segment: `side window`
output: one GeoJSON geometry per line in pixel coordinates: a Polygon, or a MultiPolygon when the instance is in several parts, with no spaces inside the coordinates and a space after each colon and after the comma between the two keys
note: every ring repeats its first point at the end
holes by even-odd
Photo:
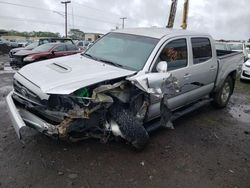
{"type": "Polygon", "coordinates": [[[193,54],[193,63],[196,64],[202,63],[212,58],[212,52],[210,40],[207,38],[193,38],[191,39],[193,54]]]}
{"type": "Polygon", "coordinates": [[[75,46],[76,45],[71,44],[67,44],[67,51],[75,51],[79,49],[75,46]]]}
{"type": "Polygon", "coordinates": [[[66,45],[61,45],[56,47],[52,50],[56,52],[66,51],[65,46],[66,45]]]}
{"type": "Polygon", "coordinates": [[[153,72],[156,72],[156,68],[157,64],[161,61],[166,61],[168,64],[168,71],[179,69],[187,66],[188,62],[187,43],[186,39],[178,39],[173,41],[172,41],[167,44],[166,45],[160,54],[155,65],[153,72]]]}

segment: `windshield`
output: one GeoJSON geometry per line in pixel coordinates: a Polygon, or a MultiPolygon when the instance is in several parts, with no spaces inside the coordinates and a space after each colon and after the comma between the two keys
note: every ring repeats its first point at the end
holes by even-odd
{"type": "Polygon", "coordinates": [[[48,44],[44,44],[37,47],[32,50],[34,52],[47,52],[51,50],[55,45],[55,43],[46,43],[48,44]]]}
{"type": "Polygon", "coordinates": [[[38,46],[38,42],[33,42],[35,43],[32,43],[25,47],[25,49],[32,49],[38,46]]]}
{"type": "Polygon", "coordinates": [[[228,48],[232,51],[243,51],[243,44],[228,44],[228,48]]]}
{"type": "Polygon", "coordinates": [[[114,33],[109,33],[91,46],[86,52],[85,55],[97,60],[101,60],[112,63],[131,70],[141,70],[144,66],[149,56],[158,42],[158,39],[142,36],[132,35],[128,34],[114,33]]]}

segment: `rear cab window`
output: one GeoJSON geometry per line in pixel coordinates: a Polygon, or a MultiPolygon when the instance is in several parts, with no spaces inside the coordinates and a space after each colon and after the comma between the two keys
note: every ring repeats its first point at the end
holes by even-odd
{"type": "Polygon", "coordinates": [[[198,37],[196,38],[191,38],[191,42],[193,55],[193,64],[199,64],[207,61],[212,58],[212,51],[210,39],[205,37],[198,37]]]}

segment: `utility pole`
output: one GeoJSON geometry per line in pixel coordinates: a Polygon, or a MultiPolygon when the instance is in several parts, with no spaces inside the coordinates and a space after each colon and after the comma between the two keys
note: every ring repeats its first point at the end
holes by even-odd
{"type": "Polygon", "coordinates": [[[187,27],[188,14],[189,8],[189,0],[185,0],[184,5],[183,14],[182,25],[181,26],[183,30],[184,28],[184,31],[187,27]]]}
{"type": "Polygon", "coordinates": [[[72,2],[70,1],[61,1],[61,3],[65,5],[65,36],[67,39],[67,4],[72,2]]]}
{"type": "Polygon", "coordinates": [[[123,17],[119,19],[123,20],[122,21],[122,29],[124,29],[124,25],[125,21],[127,18],[128,17],[123,17]]]}
{"type": "Polygon", "coordinates": [[[175,18],[177,7],[178,0],[172,0],[170,12],[168,21],[168,25],[165,27],[169,28],[173,28],[174,24],[175,18]]]}

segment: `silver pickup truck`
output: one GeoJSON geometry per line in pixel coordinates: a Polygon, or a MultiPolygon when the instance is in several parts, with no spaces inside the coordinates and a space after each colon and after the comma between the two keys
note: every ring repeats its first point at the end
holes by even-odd
{"type": "Polygon", "coordinates": [[[211,102],[215,107],[222,108],[226,106],[233,92],[237,74],[244,60],[243,54],[238,52],[216,51],[214,41],[210,35],[180,30],[171,30],[163,28],[140,28],[119,30],[106,34],[84,53],[35,63],[25,66],[14,75],[13,89],[7,97],[7,104],[16,133],[21,140],[24,127],[29,127],[33,128],[44,134],[57,139],[68,139],[74,141],[89,138],[97,138],[107,142],[110,138],[120,137],[139,149],[143,148],[148,141],[150,132],[160,127],[160,123],[153,121],[161,116],[160,101],[167,95],[168,107],[172,111],[170,119],[174,120],[182,115],[190,112],[205,103],[211,102]],[[170,84],[179,85],[176,89],[167,89],[170,84]]]}

